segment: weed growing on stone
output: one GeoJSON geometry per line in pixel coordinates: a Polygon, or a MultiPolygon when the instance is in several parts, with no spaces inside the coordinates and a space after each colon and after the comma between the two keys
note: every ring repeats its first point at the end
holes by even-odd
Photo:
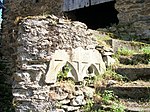
{"type": "Polygon", "coordinates": [[[124,77],[121,75],[117,73],[111,68],[107,68],[106,72],[102,75],[104,79],[110,80],[111,79],[112,80],[123,81],[124,77]]]}
{"type": "Polygon", "coordinates": [[[119,103],[121,102],[118,102],[114,103],[111,107],[111,111],[114,112],[125,112],[125,107],[121,104],[119,103]]]}
{"type": "Polygon", "coordinates": [[[84,112],[90,112],[93,107],[94,103],[95,102],[91,99],[88,99],[86,102],[86,104],[83,108],[84,112]]]}
{"type": "Polygon", "coordinates": [[[95,77],[89,75],[89,77],[84,78],[85,84],[85,86],[89,86],[94,83],[95,79],[95,77]]]}
{"type": "Polygon", "coordinates": [[[148,47],[143,47],[141,50],[144,54],[149,55],[150,55],[150,46],[146,46],[148,47]]]}
{"type": "Polygon", "coordinates": [[[150,46],[146,46],[146,47],[141,48],[141,50],[140,50],[143,54],[145,58],[145,62],[148,64],[150,64],[150,46]]]}
{"type": "Polygon", "coordinates": [[[102,95],[102,100],[105,105],[110,105],[110,108],[111,112],[125,112],[125,107],[121,104],[119,100],[118,100],[116,95],[114,95],[113,91],[105,90],[103,94],[102,95]]]}
{"type": "Polygon", "coordinates": [[[105,90],[104,93],[100,94],[99,92],[97,93],[96,94],[94,98],[94,100],[90,99],[87,100],[87,104],[85,105],[83,109],[84,109],[84,112],[125,112],[125,108],[120,102],[117,98],[118,97],[114,95],[113,91],[105,90]],[[100,97],[100,101],[99,99],[100,97]]]}
{"type": "Polygon", "coordinates": [[[102,75],[96,75],[96,76],[94,80],[94,87],[96,88],[100,87],[105,86],[107,85],[107,81],[110,80],[119,81],[117,82],[122,82],[127,78],[125,77],[124,77],[121,75],[117,73],[111,68],[107,68],[106,72],[102,75]]]}
{"type": "Polygon", "coordinates": [[[135,51],[127,49],[128,48],[122,48],[117,50],[119,51],[117,53],[118,55],[129,56],[133,55],[135,52],[135,51]]]}
{"type": "Polygon", "coordinates": [[[62,81],[66,79],[67,79],[68,74],[71,70],[71,67],[69,65],[65,65],[62,69],[57,75],[57,79],[58,81],[62,81]]]}
{"type": "Polygon", "coordinates": [[[113,92],[114,91],[105,90],[103,94],[102,95],[102,100],[104,104],[109,104],[111,102],[109,101],[115,100],[115,98],[113,92]]]}

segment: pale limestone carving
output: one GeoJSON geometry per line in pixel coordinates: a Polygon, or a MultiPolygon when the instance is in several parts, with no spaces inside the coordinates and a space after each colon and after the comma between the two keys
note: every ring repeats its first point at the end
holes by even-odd
{"type": "Polygon", "coordinates": [[[48,73],[47,71],[45,82],[48,83],[55,83],[57,80],[57,74],[61,71],[64,66],[68,64],[71,68],[71,71],[69,72],[67,77],[71,77],[72,78],[76,81],[83,81],[83,80],[85,77],[94,76],[97,74],[103,74],[106,69],[105,64],[102,59],[102,57],[100,53],[96,50],[94,49],[84,50],[83,48],[79,47],[78,48],[69,50],[68,51],[62,50],[56,50],[54,54],[52,55],[52,59],[49,64],[48,73]]]}

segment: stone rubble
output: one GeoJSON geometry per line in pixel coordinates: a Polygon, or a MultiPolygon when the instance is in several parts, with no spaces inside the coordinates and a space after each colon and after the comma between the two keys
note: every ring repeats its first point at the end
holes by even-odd
{"type": "Polygon", "coordinates": [[[111,57],[114,55],[114,50],[112,48],[101,45],[97,45],[99,46],[96,46],[96,50],[97,50],[102,54],[103,60],[104,61],[106,66],[108,67],[113,65],[114,63],[115,65],[115,61],[116,62],[114,58],[111,57]]]}
{"type": "MultiPolygon", "coordinates": [[[[68,86],[70,86],[70,84],[73,88],[73,90],[71,87],[68,91],[68,95],[65,99],[61,99],[61,100],[57,98],[61,97],[61,94],[58,94],[56,93],[59,93],[63,91],[64,92],[66,92],[65,89],[66,88],[68,87],[66,85],[65,88],[60,87],[56,86],[55,89],[56,90],[52,92],[55,94],[56,94],[57,94],[57,95],[56,97],[54,94],[53,98],[54,101],[60,103],[56,105],[57,109],[62,109],[63,107],[64,111],[70,112],[71,111],[79,111],[83,105],[84,106],[86,103],[86,99],[91,98],[92,98],[95,92],[95,90],[93,88],[89,87],[83,87],[80,85],[75,85],[70,83],[68,86]],[[74,91],[74,90],[75,89],[78,88],[78,91],[74,91]],[[78,95],[77,92],[80,91],[80,92],[78,95]],[[68,97],[71,95],[73,97],[68,97]],[[86,90],[86,94],[85,92],[86,90]],[[60,91],[57,91],[58,90],[60,91]]],[[[65,82],[59,82],[65,85],[69,84],[68,83],[67,81],[65,82]]],[[[51,95],[50,93],[49,95],[51,95]]],[[[51,91],[50,92],[51,94],[51,91]]]]}

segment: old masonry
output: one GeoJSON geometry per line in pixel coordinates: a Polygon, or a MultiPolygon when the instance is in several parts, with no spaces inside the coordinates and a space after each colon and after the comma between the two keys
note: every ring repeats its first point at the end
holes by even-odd
{"type": "MultiPolygon", "coordinates": [[[[133,30],[129,28],[128,31],[134,33],[140,36],[149,37],[150,22],[149,11],[150,4],[149,0],[124,0],[126,1],[118,0],[82,0],[82,2],[79,0],[18,0],[4,0],[4,4],[6,8],[3,12],[2,32],[1,43],[2,47],[0,50],[2,52],[3,58],[8,61],[11,72],[8,77],[14,80],[7,80],[12,86],[13,101],[15,104],[15,112],[25,112],[29,111],[38,112],[51,112],[59,110],[62,112],[65,111],[75,111],[79,110],[81,106],[86,104],[85,98],[91,97],[94,92],[93,88],[82,88],[78,86],[72,86],[66,87],[66,85],[56,83],[57,81],[57,74],[64,69],[65,66],[69,66],[70,70],[69,69],[68,77],[77,82],[83,81],[85,77],[93,76],[97,74],[103,74],[107,66],[111,64],[107,59],[114,61],[111,57],[114,51],[110,48],[105,49],[104,46],[98,45],[98,44],[92,30],[88,29],[93,23],[94,19],[98,14],[99,11],[106,11],[105,7],[107,6],[108,15],[102,14],[103,18],[110,17],[104,20],[114,20],[112,21],[106,21],[106,24],[98,23],[98,25],[104,27],[111,24],[123,24],[132,23],[133,26],[139,30],[133,30]],[[60,109],[55,103],[59,101],[63,104],[60,109]],[[88,25],[87,27],[84,23],[68,20],[70,19],[84,22],[88,25]],[[86,20],[82,17],[83,13],[87,17],[89,21],[86,20]],[[63,19],[66,15],[69,19],[65,19],[63,19]],[[114,16],[107,16],[111,13],[114,16]],[[91,11],[88,16],[87,11],[91,11]],[[111,11],[113,7],[113,13],[111,11]],[[51,14],[57,15],[55,16],[49,14],[51,14]]],[[[101,16],[97,17],[102,21],[101,16]]]]}

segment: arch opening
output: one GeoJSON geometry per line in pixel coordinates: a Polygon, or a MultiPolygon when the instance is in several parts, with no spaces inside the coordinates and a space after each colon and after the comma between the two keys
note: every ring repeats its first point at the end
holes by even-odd
{"type": "Polygon", "coordinates": [[[90,76],[94,76],[98,74],[98,70],[95,65],[94,66],[93,64],[89,66],[86,72],[87,75],[90,76]]]}
{"type": "Polygon", "coordinates": [[[77,72],[73,66],[73,65],[68,62],[65,62],[67,63],[63,66],[62,67],[61,72],[62,70],[63,76],[64,74],[66,78],[69,79],[76,81],[78,80],[78,77],[77,72]]]}
{"type": "Polygon", "coordinates": [[[68,18],[73,20],[78,21],[85,23],[88,27],[89,28],[96,30],[96,29],[101,28],[105,28],[110,27],[114,24],[118,24],[119,22],[118,18],[117,17],[118,12],[115,8],[115,1],[109,1],[111,2],[107,2],[96,5],[91,6],[79,9],[73,10],[74,11],[65,12],[65,14],[68,18]]]}

